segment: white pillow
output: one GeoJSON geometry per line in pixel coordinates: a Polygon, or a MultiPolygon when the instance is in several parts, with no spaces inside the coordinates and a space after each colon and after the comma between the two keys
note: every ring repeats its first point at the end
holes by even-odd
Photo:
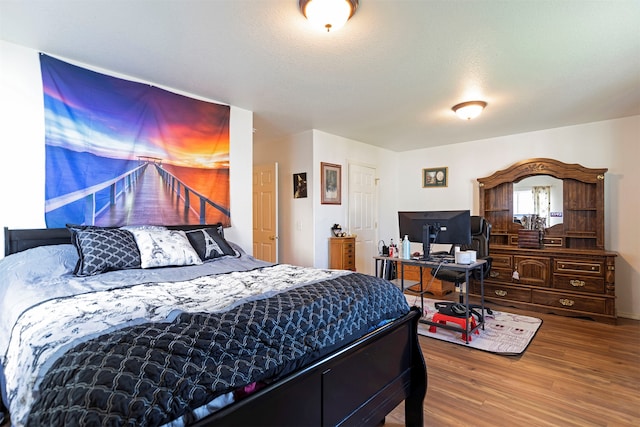
{"type": "Polygon", "coordinates": [[[134,235],[141,257],[141,268],[147,268],[171,266],[196,265],[203,264],[197,253],[191,245],[184,232],[177,230],[160,229],[138,228],[129,228],[128,230],[134,235]]]}

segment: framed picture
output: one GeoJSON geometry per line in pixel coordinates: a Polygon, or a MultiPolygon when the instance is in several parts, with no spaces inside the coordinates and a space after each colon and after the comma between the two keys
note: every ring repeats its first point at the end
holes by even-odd
{"type": "Polygon", "coordinates": [[[293,176],[293,195],[295,199],[302,198],[307,198],[307,173],[294,173],[293,176]]]}
{"type": "Polygon", "coordinates": [[[321,162],[321,204],[341,204],[341,165],[327,163],[321,162]]]}
{"type": "Polygon", "coordinates": [[[448,167],[439,167],[437,168],[427,168],[423,169],[422,178],[423,184],[423,188],[432,187],[447,187],[448,183],[448,167]]]}

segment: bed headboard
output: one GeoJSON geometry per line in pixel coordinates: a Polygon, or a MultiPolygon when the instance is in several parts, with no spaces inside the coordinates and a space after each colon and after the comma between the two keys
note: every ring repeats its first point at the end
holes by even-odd
{"type": "MultiPolygon", "coordinates": [[[[70,231],[66,228],[30,229],[11,229],[4,227],[5,248],[4,250],[5,256],[39,246],[66,244],[72,244],[70,231]]],[[[222,226],[221,222],[216,224],[192,225],[167,225],[166,228],[186,231],[195,229],[222,226]]]]}
{"type": "Polygon", "coordinates": [[[37,229],[11,229],[4,227],[5,249],[5,256],[39,246],[65,244],[71,244],[71,236],[69,230],[65,228],[37,229]]]}

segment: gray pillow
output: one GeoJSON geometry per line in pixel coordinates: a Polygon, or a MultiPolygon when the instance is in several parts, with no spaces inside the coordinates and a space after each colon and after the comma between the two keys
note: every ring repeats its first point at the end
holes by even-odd
{"type": "Polygon", "coordinates": [[[141,267],[141,259],[138,247],[132,233],[127,230],[106,227],[66,225],[72,235],[72,242],[78,253],[79,259],[73,273],[78,276],[87,276],[99,274],[108,271],[137,268],[141,267]]]}

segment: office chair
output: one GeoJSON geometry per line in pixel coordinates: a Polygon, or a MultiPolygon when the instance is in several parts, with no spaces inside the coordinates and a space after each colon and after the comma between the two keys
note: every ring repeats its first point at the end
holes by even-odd
{"type": "MultiPolygon", "coordinates": [[[[470,245],[462,245],[460,250],[475,250],[477,259],[485,259],[487,262],[483,271],[475,270],[471,273],[474,279],[480,280],[482,275],[484,280],[488,277],[492,262],[492,258],[489,254],[489,239],[492,225],[482,217],[478,216],[471,216],[471,238],[472,240],[470,245]]],[[[431,275],[440,280],[448,282],[453,282],[457,289],[460,285],[465,282],[465,273],[443,269],[436,268],[431,270],[431,275]]],[[[462,291],[459,298],[460,304],[464,304],[464,297],[462,291]]],[[[449,253],[454,255],[454,246],[449,253]]]]}

